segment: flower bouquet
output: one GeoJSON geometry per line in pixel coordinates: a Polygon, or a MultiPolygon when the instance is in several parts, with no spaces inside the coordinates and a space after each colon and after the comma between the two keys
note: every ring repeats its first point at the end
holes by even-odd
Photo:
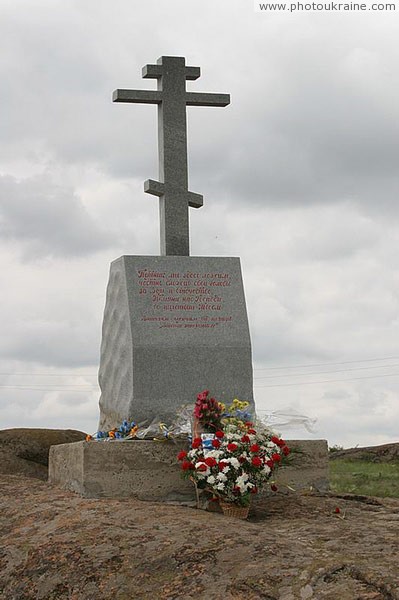
{"type": "Polygon", "coordinates": [[[193,437],[199,437],[202,432],[207,433],[214,433],[222,427],[221,421],[224,405],[218,402],[213,398],[209,396],[209,391],[205,390],[197,395],[197,399],[194,407],[193,418],[194,416],[193,425],[193,437]]]}
{"type": "Polygon", "coordinates": [[[252,414],[248,411],[249,406],[249,402],[245,401],[241,401],[236,398],[230,405],[226,407],[223,403],[219,403],[222,408],[222,425],[225,426],[229,424],[243,425],[252,419],[252,414]]]}
{"type": "Polygon", "coordinates": [[[218,499],[223,511],[243,518],[247,518],[251,496],[259,492],[290,451],[284,440],[280,439],[273,431],[261,424],[255,429],[253,423],[227,419],[215,433],[210,447],[199,437],[194,437],[189,452],[181,451],[178,455],[184,477],[191,479],[199,489],[204,489],[210,491],[214,498],[218,499]],[[241,511],[236,510],[239,508],[246,509],[241,511]]]}

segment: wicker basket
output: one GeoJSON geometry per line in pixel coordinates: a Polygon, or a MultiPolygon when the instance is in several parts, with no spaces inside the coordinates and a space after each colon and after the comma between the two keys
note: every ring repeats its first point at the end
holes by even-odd
{"type": "Polygon", "coordinates": [[[247,519],[249,512],[249,506],[243,507],[245,506],[239,506],[235,504],[229,503],[219,500],[219,503],[224,515],[227,516],[236,518],[241,519],[247,519]]]}

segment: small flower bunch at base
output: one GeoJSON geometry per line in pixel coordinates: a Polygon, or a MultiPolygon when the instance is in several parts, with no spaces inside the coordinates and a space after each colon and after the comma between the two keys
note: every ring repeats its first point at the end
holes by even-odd
{"type": "Polygon", "coordinates": [[[86,441],[105,441],[127,439],[131,439],[135,437],[139,428],[137,424],[133,421],[124,420],[120,426],[111,430],[107,431],[98,431],[92,435],[88,434],[86,437],[86,441]]]}
{"type": "Polygon", "coordinates": [[[230,424],[234,424],[242,426],[247,422],[251,420],[252,416],[248,410],[249,402],[245,401],[241,401],[237,398],[227,407],[223,404],[221,404],[223,412],[222,415],[222,422],[223,426],[230,424]]]}
{"type": "Polygon", "coordinates": [[[280,439],[271,429],[261,426],[256,430],[251,422],[243,424],[230,423],[223,429],[216,430],[212,444],[213,450],[204,450],[201,438],[195,438],[189,451],[181,451],[177,457],[180,462],[183,476],[192,480],[198,488],[208,490],[216,497],[226,502],[240,506],[248,506],[252,495],[258,493],[267,482],[290,451],[284,440],[280,439]]]}

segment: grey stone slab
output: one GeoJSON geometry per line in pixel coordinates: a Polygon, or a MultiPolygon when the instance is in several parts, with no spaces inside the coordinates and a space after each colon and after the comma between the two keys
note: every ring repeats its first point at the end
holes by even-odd
{"type": "Polygon", "coordinates": [[[250,335],[239,259],[223,257],[177,257],[123,256],[112,263],[105,307],[99,376],[101,391],[99,429],[109,429],[118,425],[126,418],[139,422],[154,419],[171,424],[181,406],[194,402],[199,392],[207,388],[220,401],[230,403],[235,397],[249,401],[253,409],[253,379],[250,335]]]}
{"type": "Polygon", "coordinates": [[[188,191],[187,139],[186,106],[211,106],[226,107],[230,102],[230,96],[226,94],[186,92],[186,80],[196,80],[200,75],[200,68],[186,66],[184,57],[162,56],[155,65],[146,65],[143,70],[143,77],[157,79],[157,90],[134,90],[118,89],[113,92],[113,102],[158,104],[158,143],[159,165],[159,181],[147,180],[144,188],[145,192],[159,197],[161,254],[168,255],[189,256],[189,206],[199,208],[203,205],[202,196],[188,191]]]}
{"type": "Polygon", "coordinates": [[[328,445],[326,440],[288,440],[287,445],[292,449],[289,465],[277,471],[275,480],[277,485],[283,488],[287,486],[297,491],[309,491],[326,492],[329,488],[329,464],[328,445]]]}
{"type": "Polygon", "coordinates": [[[113,498],[134,497],[141,500],[175,502],[195,502],[195,490],[192,483],[182,479],[176,455],[185,444],[177,446],[173,443],[163,443],[141,440],[125,442],[81,442],[51,447],[49,459],[49,482],[89,498],[113,498]]]}
{"type": "Polygon", "coordinates": [[[53,483],[70,490],[78,493],[84,495],[83,485],[85,477],[83,447],[83,445],[88,443],[84,441],[67,444],[62,444],[55,446],[51,446],[49,452],[49,464],[48,468],[49,478],[49,482],[53,483]],[[60,450],[56,450],[59,446],[60,450]]]}
{"type": "MultiPolygon", "coordinates": [[[[49,483],[76,492],[85,497],[94,498],[118,498],[133,497],[147,501],[176,502],[195,503],[194,485],[181,478],[180,468],[176,459],[176,453],[185,446],[171,442],[133,441],[129,442],[80,442],[50,447],[49,466],[49,483]]],[[[291,467],[280,469],[277,473],[276,482],[282,486],[287,482],[298,492],[309,490],[327,491],[329,475],[327,442],[323,440],[287,440],[288,446],[297,448],[298,460],[291,467]]]]}

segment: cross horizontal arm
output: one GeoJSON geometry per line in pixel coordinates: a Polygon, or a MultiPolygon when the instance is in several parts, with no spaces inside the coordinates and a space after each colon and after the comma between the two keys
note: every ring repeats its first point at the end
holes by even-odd
{"type": "MultiPolygon", "coordinates": [[[[162,77],[164,74],[164,68],[162,64],[148,64],[142,68],[142,77],[145,78],[157,79],[162,77]]],[[[195,80],[199,78],[201,73],[199,67],[195,67],[185,66],[185,80],[195,80]]]]}
{"type": "MultiPolygon", "coordinates": [[[[144,192],[160,197],[165,196],[165,184],[163,183],[149,179],[144,182],[144,192]]],[[[195,208],[199,208],[203,206],[203,196],[199,194],[193,192],[187,191],[186,195],[189,206],[195,208]]]]}
{"type": "Polygon", "coordinates": [[[186,104],[189,106],[193,106],[197,105],[204,106],[217,106],[224,107],[230,104],[230,94],[205,93],[191,92],[186,92],[186,104]]]}
{"type": "Polygon", "coordinates": [[[155,181],[151,179],[149,179],[144,182],[144,191],[147,193],[160,197],[164,195],[165,191],[165,187],[163,183],[161,182],[155,181]]]}
{"type": "Polygon", "coordinates": [[[161,92],[157,91],[147,90],[134,90],[118,89],[113,92],[113,102],[140,103],[156,104],[160,104],[162,100],[161,92]]]}

